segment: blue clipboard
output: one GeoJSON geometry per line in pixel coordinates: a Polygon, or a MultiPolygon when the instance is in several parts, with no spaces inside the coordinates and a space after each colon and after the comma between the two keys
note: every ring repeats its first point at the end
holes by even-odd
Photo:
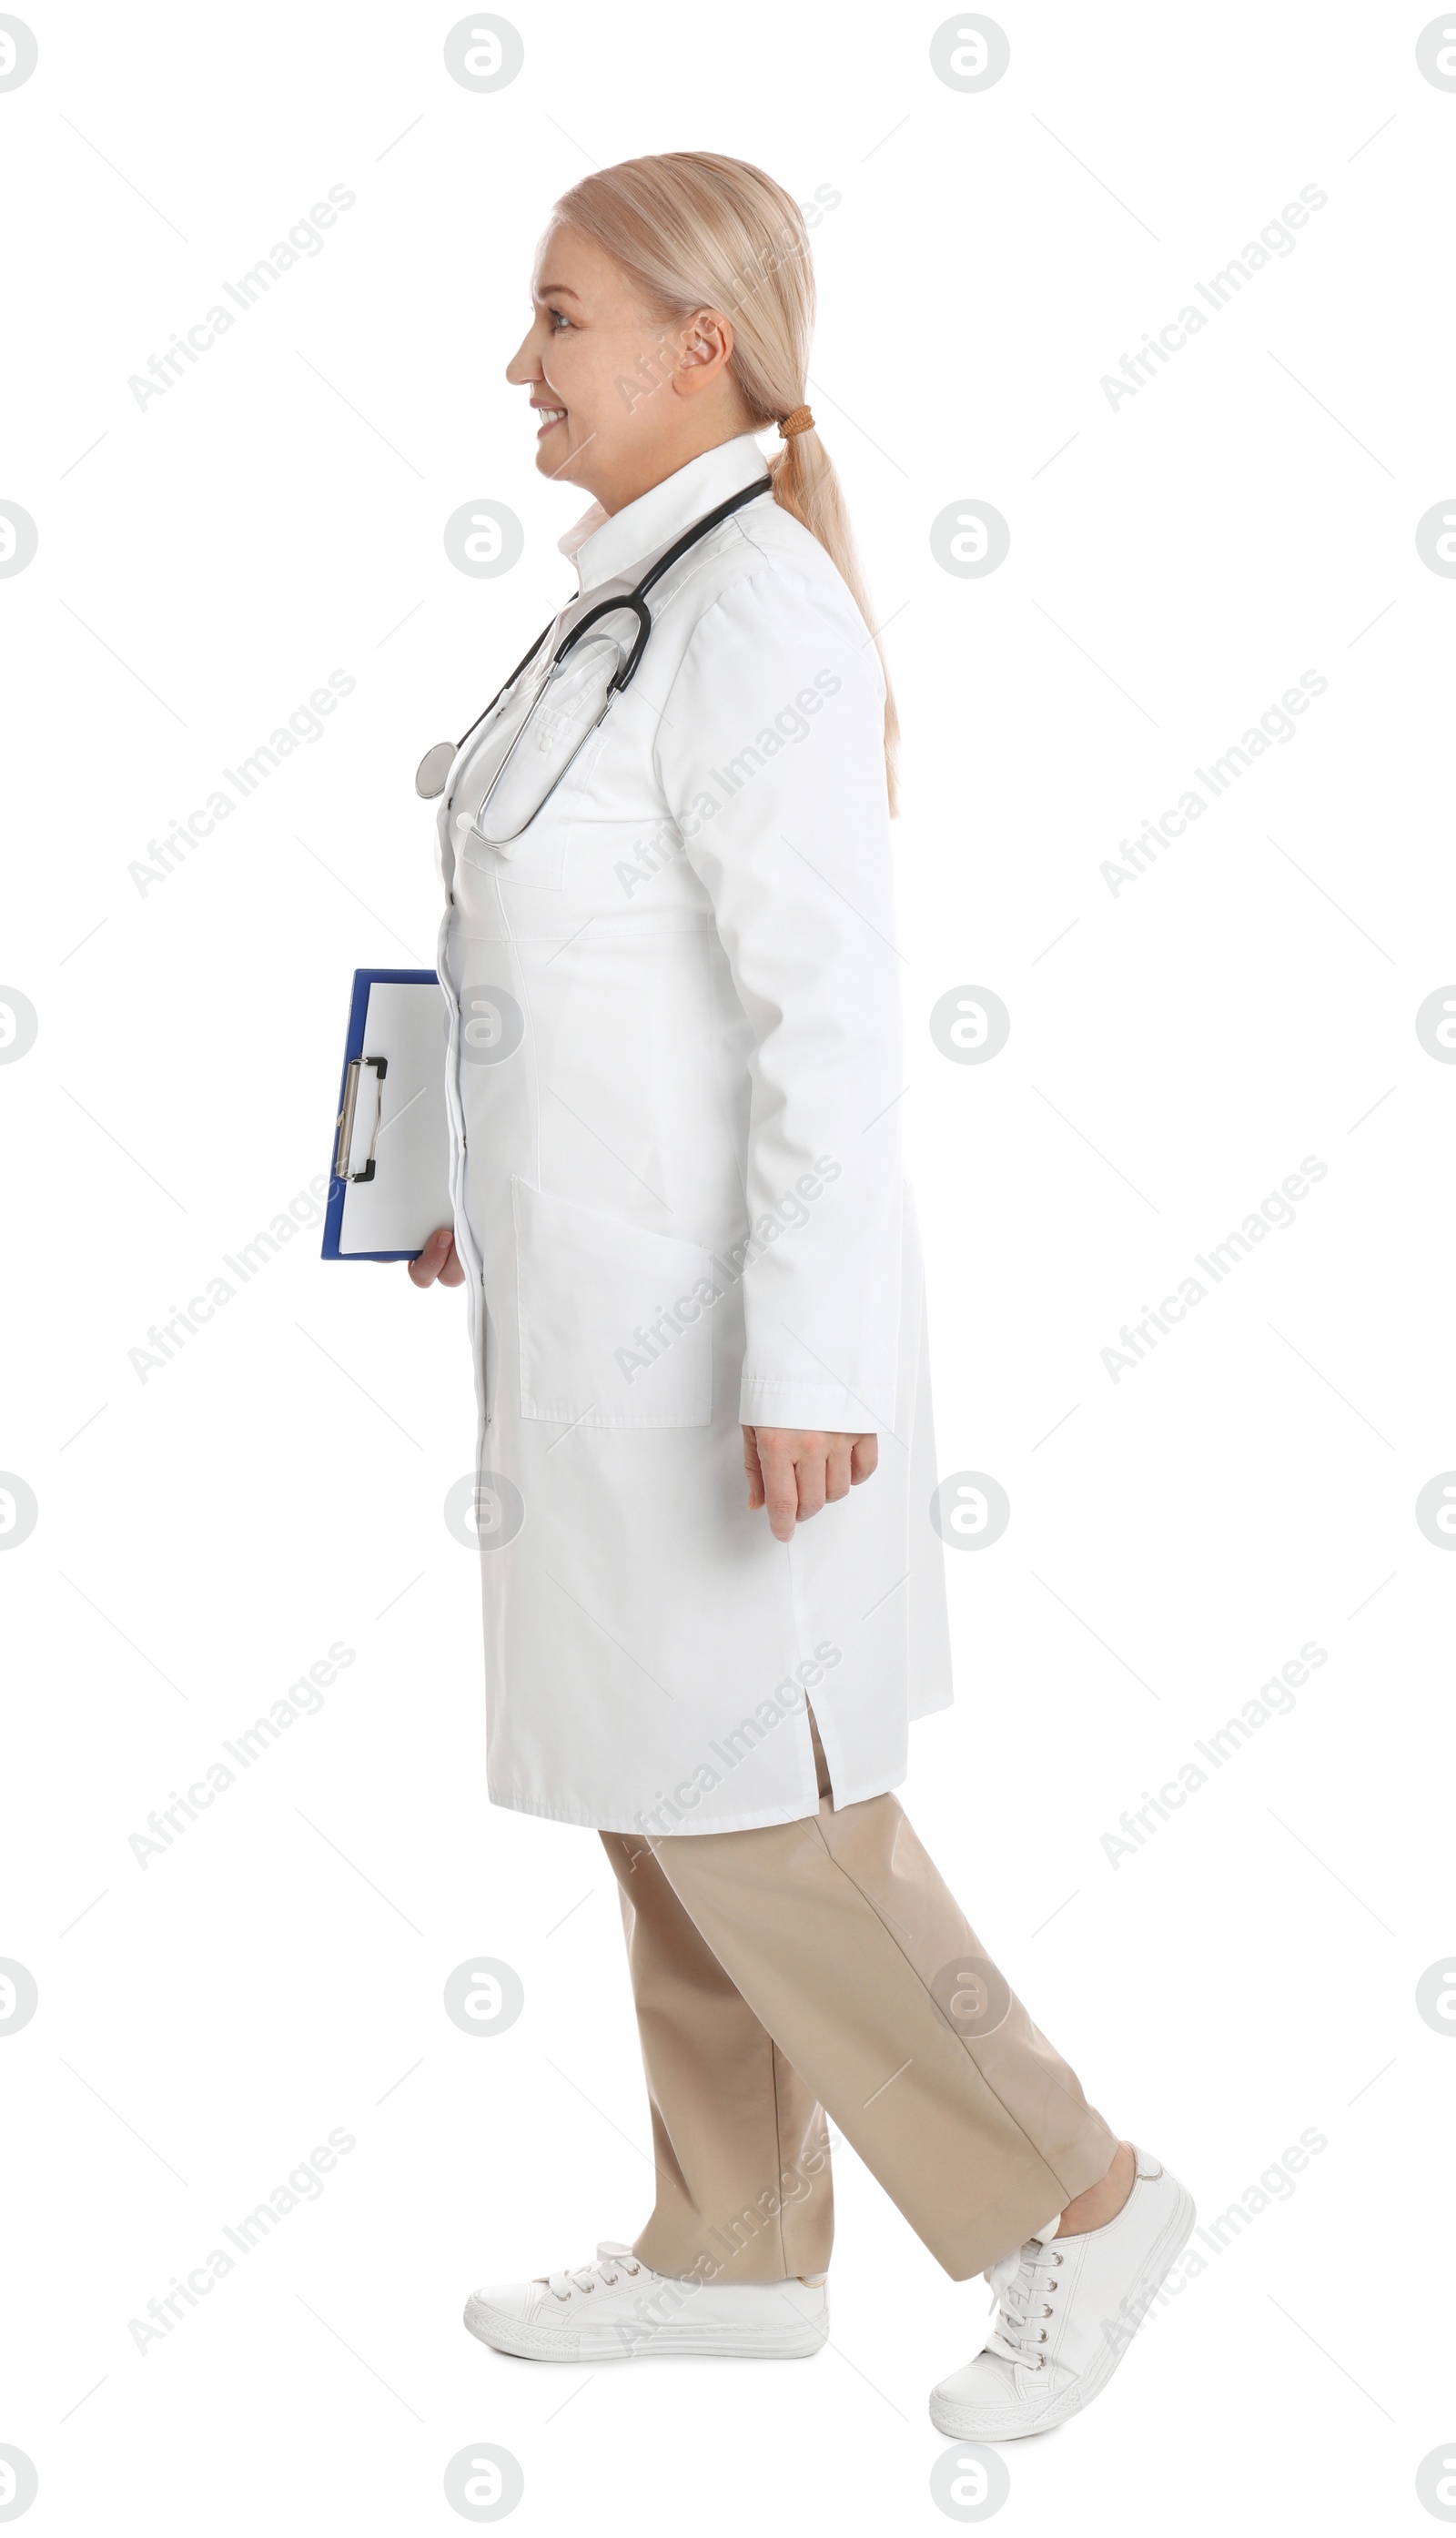
{"type": "Polygon", "coordinates": [[[450,1187],[450,1140],[445,1089],[448,1009],[434,969],[356,969],[334,1132],[321,1258],[386,1261],[415,1258],[433,1230],[454,1224],[450,1187]]]}

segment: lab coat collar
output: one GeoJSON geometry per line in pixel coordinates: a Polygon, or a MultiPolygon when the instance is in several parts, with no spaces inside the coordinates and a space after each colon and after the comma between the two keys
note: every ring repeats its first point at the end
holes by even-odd
{"type": "Polygon", "coordinates": [[[768,471],[756,434],[749,433],[706,450],[610,516],[597,501],[559,542],[560,551],[577,566],[580,595],[613,580],[635,577],[635,570],[724,501],[768,471]]]}

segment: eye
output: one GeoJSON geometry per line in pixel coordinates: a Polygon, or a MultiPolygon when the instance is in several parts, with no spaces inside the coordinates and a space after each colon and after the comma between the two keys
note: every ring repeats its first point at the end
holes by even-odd
{"type": "Polygon", "coordinates": [[[571,322],[564,312],[553,306],[548,306],[547,313],[554,322],[553,331],[569,326],[571,322]]]}

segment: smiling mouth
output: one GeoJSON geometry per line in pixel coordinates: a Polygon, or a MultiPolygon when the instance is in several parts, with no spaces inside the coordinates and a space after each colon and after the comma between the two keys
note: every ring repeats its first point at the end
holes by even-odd
{"type": "Polygon", "coordinates": [[[538,438],[565,418],[565,410],[544,405],[534,405],[532,409],[541,419],[538,434],[538,438]]]}

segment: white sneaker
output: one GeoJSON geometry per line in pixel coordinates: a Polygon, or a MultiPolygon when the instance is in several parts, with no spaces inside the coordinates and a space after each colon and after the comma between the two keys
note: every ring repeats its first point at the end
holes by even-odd
{"type": "Polygon", "coordinates": [[[517,2284],[475,2291],[465,2306],[464,2322],[473,2334],[496,2350],[531,2359],[566,2362],[689,2355],[740,2358],[802,2358],[817,2352],[828,2337],[827,2278],[790,2280],[761,2285],[720,2286],[657,2274],[621,2243],[603,2241],[594,2263],[517,2284]]]}
{"type": "Polygon", "coordinates": [[[1004,2440],[1052,2429],[1086,2406],[1105,2385],[1194,2225],[1196,2208],[1186,2189],[1151,2156],[1137,2148],[1135,2183],[1121,2213],[1101,2228],[1060,2239],[1053,2221],[985,2274],[1000,2299],[995,2326],[981,2355],[932,2390],[929,2409],[934,2426],[954,2438],[1004,2440]]]}

